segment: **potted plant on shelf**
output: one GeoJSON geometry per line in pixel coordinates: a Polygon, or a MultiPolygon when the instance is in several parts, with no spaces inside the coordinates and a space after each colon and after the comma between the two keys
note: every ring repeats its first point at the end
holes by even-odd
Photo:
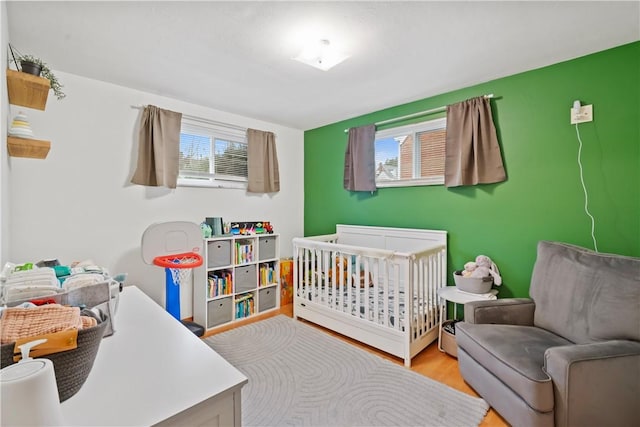
{"type": "Polygon", "coordinates": [[[62,90],[63,86],[45,62],[38,58],[32,55],[24,55],[20,54],[14,62],[20,63],[20,71],[24,72],[45,78],[49,80],[50,86],[58,100],[63,99],[66,95],[62,90]]]}

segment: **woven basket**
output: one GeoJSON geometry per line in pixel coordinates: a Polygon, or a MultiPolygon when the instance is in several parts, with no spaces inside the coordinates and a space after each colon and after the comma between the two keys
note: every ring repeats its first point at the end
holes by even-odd
{"type": "MultiPolygon", "coordinates": [[[[53,362],[56,380],[60,401],[63,402],[78,392],[86,380],[91,370],[103,336],[107,322],[102,322],[96,326],[78,331],[77,348],[72,350],[51,354],[41,357],[49,359],[53,362]]],[[[1,346],[0,353],[0,369],[15,363],[13,360],[14,348],[14,343],[9,343],[1,346]]]]}
{"type": "Polygon", "coordinates": [[[454,279],[456,287],[460,290],[465,292],[479,294],[484,294],[490,292],[493,284],[493,277],[491,276],[481,278],[477,278],[467,277],[462,276],[461,272],[456,271],[454,274],[454,279]]]}

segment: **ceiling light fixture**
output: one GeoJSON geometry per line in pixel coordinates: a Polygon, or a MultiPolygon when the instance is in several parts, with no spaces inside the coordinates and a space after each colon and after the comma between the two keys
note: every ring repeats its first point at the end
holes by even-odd
{"type": "Polygon", "coordinates": [[[336,50],[330,45],[330,41],[326,39],[323,39],[306,45],[298,56],[293,59],[322,70],[326,71],[347,59],[350,55],[345,54],[336,50]]]}

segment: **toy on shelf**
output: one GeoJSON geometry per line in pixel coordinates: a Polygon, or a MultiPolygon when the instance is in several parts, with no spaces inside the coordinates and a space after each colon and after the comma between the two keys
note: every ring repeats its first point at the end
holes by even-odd
{"type": "Polygon", "coordinates": [[[200,224],[200,226],[203,236],[203,238],[211,238],[212,234],[212,227],[205,222],[204,222],[200,224]]]}
{"type": "Polygon", "coordinates": [[[273,228],[270,222],[266,221],[249,221],[243,222],[240,221],[236,222],[232,222],[230,225],[230,233],[233,235],[243,235],[268,234],[273,234],[274,232],[273,228]]]}
{"type": "Polygon", "coordinates": [[[31,127],[26,115],[21,111],[14,117],[14,118],[8,131],[8,135],[10,136],[22,138],[33,139],[34,137],[31,127]]]}

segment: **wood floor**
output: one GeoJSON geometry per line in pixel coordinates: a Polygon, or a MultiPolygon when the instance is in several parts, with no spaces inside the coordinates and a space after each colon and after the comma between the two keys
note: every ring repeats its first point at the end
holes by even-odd
{"type": "MultiPolygon", "coordinates": [[[[411,370],[473,396],[478,396],[464,381],[459,373],[457,359],[439,351],[435,342],[412,359],[411,370]]],[[[236,322],[232,325],[219,328],[206,334],[205,337],[270,317],[280,314],[292,317],[293,304],[289,304],[276,311],[262,315],[258,315],[246,320],[236,322]]],[[[390,355],[311,323],[307,323],[343,340],[378,355],[399,365],[403,365],[403,360],[390,355]]],[[[491,408],[480,425],[482,427],[499,427],[510,425],[491,408]]]]}

